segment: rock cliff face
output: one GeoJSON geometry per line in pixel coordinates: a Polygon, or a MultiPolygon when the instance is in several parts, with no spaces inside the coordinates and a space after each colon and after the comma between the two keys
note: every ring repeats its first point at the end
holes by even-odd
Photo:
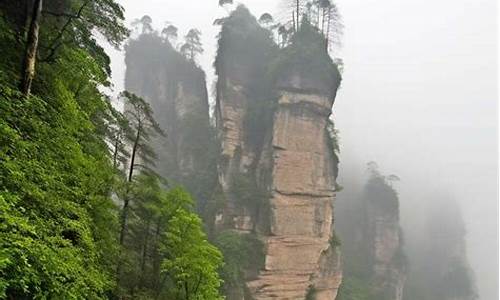
{"type": "Polygon", "coordinates": [[[232,187],[238,183],[234,183],[235,178],[244,177],[255,181],[253,169],[256,165],[258,157],[254,150],[246,143],[245,138],[244,121],[250,99],[245,95],[244,88],[238,80],[227,78],[218,80],[225,80],[224,91],[220,93],[217,104],[217,125],[220,137],[221,147],[221,162],[219,165],[219,182],[225,195],[226,201],[224,208],[217,218],[216,227],[221,228],[227,227],[228,223],[233,228],[245,232],[251,232],[256,225],[256,217],[246,205],[238,205],[239,199],[237,194],[232,187]]]}
{"type": "Polygon", "coordinates": [[[395,209],[386,209],[373,202],[366,203],[366,220],[367,218],[366,236],[371,248],[371,256],[373,260],[373,273],[372,277],[373,283],[373,291],[375,295],[383,295],[382,299],[391,300],[403,300],[403,290],[406,278],[405,258],[402,248],[403,244],[399,219],[399,212],[395,209]]]}
{"type": "Polygon", "coordinates": [[[371,175],[364,188],[356,187],[355,178],[346,181],[346,190],[342,192],[337,208],[337,223],[342,242],[345,279],[340,292],[340,299],[345,300],[355,299],[352,295],[358,293],[363,295],[369,299],[392,300],[402,300],[407,274],[407,263],[403,245],[402,232],[399,220],[399,200],[396,192],[392,187],[390,182],[375,169],[371,169],[371,175]]]}
{"type": "Polygon", "coordinates": [[[302,74],[295,72],[286,76],[280,81],[278,107],[275,114],[271,140],[272,170],[272,177],[270,205],[270,232],[265,238],[267,249],[265,267],[257,279],[247,283],[255,299],[304,299],[308,293],[316,299],[335,299],[341,280],[340,262],[338,250],[331,242],[333,234],[333,208],[335,179],[333,167],[333,154],[328,146],[326,127],[333,103],[333,97],[328,93],[322,94],[320,90],[308,87],[307,78],[302,74]]]}
{"type": "Polygon", "coordinates": [[[231,19],[224,24],[219,48],[218,67],[217,128],[220,136],[222,157],[219,169],[219,178],[226,200],[216,219],[218,230],[230,230],[243,234],[253,234],[264,243],[264,264],[244,277],[244,292],[228,294],[229,299],[305,299],[334,300],[342,278],[339,252],[334,241],[333,220],[333,203],[335,196],[336,165],[327,130],[327,124],[341,76],[335,72],[334,80],[326,82],[315,80],[314,76],[291,63],[277,77],[268,93],[269,103],[263,111],[255,110],[255,103],[263,100],[256,97],[251,84],[252,78],[266,77],[266,69],[258,69],[252,64],[243,64],[237,61],[230,63],[224,59],[224,50],[234,48],[238,41],[231,40],[231,26],[238,26],[238,35],[252,36],[259,26],[249,17],[250,26],[240,26],[231,19]],[[255,114],[270,112],[270,118],[255,122],[255,114]],[[241,189],[250,189],[251,196],[244,194],[241,189]],[[257,141],[252,140],[258,124],[257,141]]]}
{"type": "Polygon", "coordinates": [[[209,156],[210,151],[214,152],[210,126],[208,98],[204,72],[193,62],[187,59],[174,49],[169,42],[152,33],[143,34],[136,39],[129,42],[126,48],[126,63],[127,67],[125,82],[126,89],[145,99],[152,107],[157,121],[162,129],[166,132],[167,138],[152,138],[152,147],[158,157],[155,168],[158,173],[172,182],[183,184],[194,195],[201,207],[208,196],[206,195],[211,186],[210,179],[216,177],[215,166],[209,166],[215,159],[209,156]]]}

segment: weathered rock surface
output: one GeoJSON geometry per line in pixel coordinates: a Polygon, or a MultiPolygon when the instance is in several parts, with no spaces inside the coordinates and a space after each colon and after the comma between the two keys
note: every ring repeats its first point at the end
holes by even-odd
{"type": "Polygon", "coordinates": [[[372,205],[368,205],[367,213],[368,225],[367,231],[371,232],[368,238],[371,243],[373,259],[373,285],[375,294],[382,294],[388,300],[402,300],[403,296],[403,290],[406,279],[406,269],[402,249],[401,229],[399,223],[399,214],[380,210],[379,208],[372,207],[372,205]]]}
{"type": "Polygon", "coordinates": [[[194,62],[187,59],[172,47],[170,43],[153,34],[143,34],[136,40],[131,40],[126,49],[126,67],[125,86],[128,91],[132,92],[145,99],[152,107],[156,120],[167,135],[167,138],[156,136],[151,137],[151,145],[158,157],[156,161],[156,170],[159,174],[173,182],[183,184],[195,197],[199,204],[204,201],[206,197],[204,193],[206,177],[215,177],[216,171],[214,165],[212,174],[204,174],[210,171],[207,160],[207,153],[210,143],[210,126],[208,97],[204,72],[194,62]]]}
{"type": "Polygon", "coordinates": [[[246,207],[237,204],[238,200],[231,189],[234,177],[238,175],[245,176],[249,176],[250,166],[255,164],[256,156],[253,150],[245,142],[244,119],[248,104],[251,100],[245,95],[243,86],[238,84],[238,81],[234,82],[227,77],[224,91],[220,93],[217,106],[217,123],[221,145],[222,162],[219,166],[219,181],[226,198],[226,202],[222,212],[216,223],[216,228],[223,228],[230,224],[230,227],[240,231],[249,232],[254,229],[255,221],[255,217],[250,213],[246,207]]]}
{"type": "MultiPolygon", "coordinates": [[[[347,182],[346,189],[342,192],[336,208],[337,217],[336,222],[342,243],[345,280],[370,299],[399,300],[403,299],[403,293],[407,275],[407,261],[403,246],[402,232],[399,220],[399,200],[396,192],[388,181],[376,169],[369,169],[371,173],[366,184],[362,187],[359,174],[347,175],[343,182],[347,182]]],[[[340,293],[344,296],[342,288],[340,293]]]]}
{"type": "Polygon", "coordinates": [[[291,91],[285,86],[281,88],[272,131],[272,190],[270,202],[271,210],[271,223],[270,234],[266,237],[267,249],[265,269],[257,279],[248,284],[255,299],[304,299],[308,290],[314,290],[316,299],[334,299],[341,280],[341,274],[338,251],[330,243],[333,231],[333,207],[335,179],[333,174],[332,155],[328,147],[325,130],[327,119],[330,114],[334,98],[319,94],[300,93],[301,87],[296,75],[291,77],[288,87],[293,87],[295,91],[291,91]]]}
{"type": "MultiPolygon", "coordinates": [[[[232,175],[235,171],[245,173],[250,165],[257,164],[258,173],[266,173],[270,168],[270,176],[265,183],[270,191],[268,216],[269,227],[265,230],[257,230],[258,234],[265,243],[266,247],[265,265],[256,278],[248,281],[247,286],[253,299],[305,299],[307,293],[313,293],[317,300],[334,300],[342,278],[339,252],[331,241],[333,233],[333,209],[335,178],[332,161],[332,154],[327,142],[326,125],[333,103],[333,96],[319,93],[310,93],[309,88],[301,93],[300,79],[293,73],[289,81],[282,81],[279,91],[278,107],[275,112],[273,125],[269,130],[267,143],[259,155],[248,150],[243,141],[244,131],[243,122],[246,100],[236,85],[226,84],[226,98],[220,98],[219,128],[222,138],[222,153],[226,160],[221,173],[221,182],[229,195],[232,175]]],[[[247,232],[255,228],[254,223],[262,220],[229,200],[222,215],[226,214],[232,219],[232,229],[247,232]]]]}

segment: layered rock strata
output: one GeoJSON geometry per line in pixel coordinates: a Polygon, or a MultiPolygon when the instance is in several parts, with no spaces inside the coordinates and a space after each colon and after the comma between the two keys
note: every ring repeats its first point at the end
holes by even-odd
{"type": "Polygon", "coordinates": [[[260,153],[252,152],[244,142],[245,130],[243,123],[249,99],[244,96],[243,88],[226,81],[224,97],[220,97],[218,107],[218,126],[221,133],[222,151],[224,162],[220,170],[221,184],[226,192],[228,200],[218,219],[222,228],[229,228],[244,233],[251,232],[257,234],[265,245],[265,265],[254,278],[247,278],[246,286],[252,299],[304,299],[313,295],[313,299],[322,300],[335,299],[342,277],[338,250],[333,241],[333,208],[335,180],[333,158],[326,131],[327,121],[330,116],[338,82],[329,87],[319,88],[298,71],[283,75],[277,86],[278,100],[272,124],[265,134],[265,143],[260,153]],[[259,216],[238,203],[237,195],[231,194],[231,185],[236,173],[256,176],[256,182],[264,186],[269,193],[264,202],[260,204],[259,216]],[[251,166],[255,166],[255,172],[251,173],[251,166]]]}
{"type": "Polygon", "coordinates": [[[373,264],[372,268],[373,272],[372,278],[373,286],[373,294],[378,295],[383,295],[384,299],[391,300],[403,300],[403,291],[406,279],[406,259],[402,249],[403,245],[401,230],[399,222],[399,213],[395,210],[385,210],[378,207],[371,202],[367,204],[366,216],[367,220],[367,240],[370,241],[371,253],[373,264]]]}
{"type": "Polygon", "coordinates": [[[280,82],[279,91],[280,96],[272,130],[272,185],[270,203],[271,226],[269,235],[265,237],[267,248],[265,267],[257,279],[247,283],[255,299],[304,299],[308,293],[314,295],[314,299],[320,300],[335,299],[341,280],[339,253],[331,241],[333,233],[333,209],[335,178],[332,163],[333,158],[328,146],[328,142],[325,132],[326,125],[333,103],[333,98],[330,93],[322,94],[319,90],[309,89],[300,74],[292,74],[280,82]]]}

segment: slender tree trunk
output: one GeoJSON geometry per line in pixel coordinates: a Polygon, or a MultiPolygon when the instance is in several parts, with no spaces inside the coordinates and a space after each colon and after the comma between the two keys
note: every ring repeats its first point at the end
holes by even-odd
{"type": "Polygon", "coordinates": [[[292,11],[292,15],[293,25],[294,32],[298,31],[296,29],[296,27],[295,22],[296,24],[295,19],[295,11],[292,11]]]}
{"type": "Polygon", "coordinates": [[[25,17],[24,25],[22,29],[22,35],[21,37],[25,42],[27,39],[30,26],[31,15],[31,11],[33,7],[33,5],[32,0],[26,0],[25,7],[25,14],[24,19],[25,17]]]}
{"type": "MultiPolygon", "coordinates": [[[[120,221],[120,225],[119,246],[123,247],[126,234],[128,230],[128,216],[130,200],[129,195],[129,186],[127,186],[125,193],[124,202],[121,215],[120,221]]],[[[135,160],[136,155],[142,129],[142,125],[139,123],[136,136],[134,141],[133,150],[131,156],[131,164],[129,169],[128,182],[129,183],[132,181],[134,168],[135,160]]],[[[121,248],[117,265],[117,288],[119,289],[121,280],[122,266],[123,260],[121,256],[121,248]]]]}
{"type": "Polygon", "coordinates": [[[331,20],[332,16],[331,7],[329,7],[328,12],[328,21],[327,26],[326,39],[326,43],[325,48],[326,46],[326,50],[328,53],[329,43],[329,39],[331,24],[331,20]]]}
{"type": "MultiPolygon", "coordinates": [[[[127,186],[127,190],[125,194],[124,204],[122,210],[121,225],[120,236],[119,241],[121,246],[123,246],[126,233],[127,232],[129,204],[130,200],[128,193],[129,189],[127,186]]],[[[142,125],[140,123],[138,126],[136,137],[134,141],[133,150],[132,149],[130,168],[129,167],[128,183],[132,182],[133,175],[136,155],[142,129],[142,125]]]]}
{"type": "Polygon", "coordinates": [[[325,34],[324,28],[325,26],[325,20],[326,12],[326,8],[323,8],[322,11],[322,16],[321,33],[324,34],[325,34]]]}
{"type": "Polygon", "coordinates": [[[131,182],[133,177],[134,168],[136,155],[141,134],[142,134],[142,124],[139,123],[138,125],[136,137],[134,141],[133,150],[132,150],[130,167],[129,169],[128,182],[131,182]]]}
{"type": "Polygon", "coordinates": [[[318,1],[317,14],[317,20],[316,25],[319,31],[320,17],[320,8],[319,3],[318,1]]]}
{"type": "Polygon", "coordinates": [[[22,78],[20,85],[20,90],[26,97],[30,94],[32,82],[35,75],[35,70],[36,58],[38,50],[38,46],[40,26],[40,21],[43,4],[43,0],[35,0],[31,16],[30,28],[28,33],[25,53],[23,61],[22,78]]]}
{"type": "Polygon", "coordinates": [[[141,275],[141,281],[140,279],[141,286],[139,287],[143,288],[145,285],[145,274],[148,247],[149,242],[150,226],[150,218],[148,215],[148,219],[146,223],[146,231],[145,231],[143,244],[141,256],[141,272],[140,277],[141,275]]]}
{"type": "Polygon", "coordinates": [[[119,240],[120,245],[123,246],[126,233],[128,225],[127,223],[129,206],[129,200],[128,195],[125,195],[124,204],[122,208],[121,225],[120,235],[119,240]]]}
{"type": "Polygon", "coordinates": [[[187,281],[184,281],[184,285],[186,300],[189,300],[189,292],[188,285],[187,281]]]}
{"type": "Polygon", "coordinates": [[[296,0],[296,4],[297,14],[297,32],[300,26],[300,0],[296,0]]]}
{"type": "Polygon", "coordinates": [[[156,221],[156,225],[154,241],[155,245],[153,245],[154,254],[153,255],[153,271],[152,271],[154,275],[154,288],[156,296],[156,299],[158,299],[161,291],[161,284],[160,263],[161,265],[159,249],[160,245],[161,227],[161,218],[156,221]]]}
{"type": "Polygon", "coordinates": [[[113,155],[113,168],[116,169],[117,167],[118,150],[119,144],[119,140],[121,135],[120,131],[115,138],[114,152],[113,155]]]}

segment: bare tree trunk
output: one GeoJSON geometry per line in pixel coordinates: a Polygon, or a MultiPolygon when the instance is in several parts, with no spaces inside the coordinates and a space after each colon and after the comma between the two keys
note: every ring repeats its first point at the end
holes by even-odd
{"type": "Polygon", "coordinates": [[[131,162],[129,170],[128,181],[129,182],[131,182],[133,177],[134,168],[136,155],[137,154],[137,150],[141,134],[142,134],[142,125],[139,123],[138,125],[136,137],[134,141],[133,149],[132,151],[131,158],[131,162]]]}
{"type": "Polygon", "coordinates": [[[153,265],[152,269],[154,281],[153,285],[154,287],[155,295],[155,299],[158,299],[161,292],[161,280],[160,267],[161,261],[159,249],[160,245],[161,227],[161,218],[159,218],[156,222],[153,250],[153,265]]]}
{"type": "Polygon", "coordinates": [[[145,285],[145,273],[148,248],[149,243],[150,227],[150,219],[148,216],[148,219],[146,223],[146,230],[143,243],[141,257],[141,273],[140,286],[142,289],[145,285]]]}
{"type": "Polygon", "coordinates": [[[324,31],[325,20],[326,12],[326,8],[322,8],[322,17],[321,28],[321,32],[322,34],[326,33],[324,31]]]}
{"type": "Polygon", "coordinates": [[[326,50],[328,53],[329,43],[329,39],[331,24],[331,20],[332,16],[331,7],[329,7],[328,12],[328,16],[326,38],[326,43],[325,48],[326,46],[326,50]]]}
{"type": "Polygon", "coordinates": [[[115,136],[115,141],[113,157],[113,168],[116,169],[117,167],[118,149],[119,145],[119,141],[121,134],[122,133],[118,133],[116,137],[115,136]]]}
{"type": "MultiPolygon", "coordinates": [[[[124,239],[127,231],[128,219],[129,203],[130,201],[128,193],[128,186],[125,195],[124,204],[122,210],[121,225],[120,236],[119,240],[121,247],[124,243],[124,239]]],[[[128,183],[132,182],[133,175],[136,155],[142,129],[141,123],[138,126],[136,137],[134,141],[133,150],[132,149],[130,168],[129,167],[128,183]]]]}
{"type": "Polygon", "coordinates": [[[25,19],[23,28],[22,29],[22,37],[21,35],[20,39],[22,38],[25,42],[27,39],[30,25],[31,17],[31,11],[33,7],[33,5],[32,0],[26,0],[25,7],[25,14],[24,19],[25,19]]]}
{"type": "Polygon", "coordinates": [[[317,5],[317,15],[316,26],[318,29],[319,31],[320,15],[320,5],[318,0],[317,5]]]}
{"type": "Polygon", "coordinates": [[[295,22],[296,24],[295,19],[295,11],[292,11],[292,15],[293,25],[294,32],[298,31],[296,29],[296,27],[295,22]]]}
{"type": "Polygon", "coordinates": [[[186,300],[189,300],[189,292],[188,285],[187,281],[184,281],[184,285],[186,300]]]}
{"type": "MultiPolygon", "coordinates": [[[[127,186],[124,199],[120,221],[120,225],[119,246],[123,247],[126,234],[128,230],[128,216],[130,200],[128,193],[129,193],[129,186],[127,186]]],[[[142,125],[139,123],[135,140],[134,141],[133,150],[131,154],[131,161],[128,178],[128,184],[132,181],[134,169],[135,159],[142,129],[142,125]]],[[[119,289],[121,277],[123,260],[121,256],[121,247],[120,250],[120,256],[118,260],[116,273],[117,275],[117,289],[119,289]]]]}
{"type": "Polygon", "coordinates": [[[297,31],[299,30],[300,24],[300,0],[296,0],[296,5],[297,13],[296,11],[297,15],[297,31]]]}
{"type": "Polygon", "coordinates": [[[26,97],[30,94],[32,82],[35,75],[35,70],[36,58],[38,50],[38,46],[40,25],[40,21],[43,3],[43,0],[35,0],[32,13],[29,31],[28,33],[25,54],[23,61],[22,78],[20,85],[20,90],[26,97]]]}

